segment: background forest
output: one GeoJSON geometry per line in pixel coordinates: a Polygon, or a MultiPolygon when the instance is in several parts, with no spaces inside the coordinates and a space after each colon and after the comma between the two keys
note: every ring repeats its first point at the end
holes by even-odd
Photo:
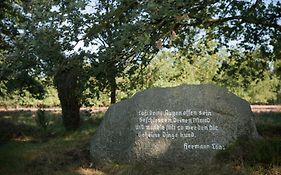
{"type": "MultiPolygon", "coordinates": [[[[232,53],[231,57],[236,57],[235,59],[241,59],[243,63],[233,60],[229,60],[230,54],[226,49],[222,49],[218,52],[213,54],[208,54],[212,50],[199,43],[194,47],[201,48],[200,54],[191,54],[188,59],[184,54],[175,52],[167,49],[159,52],[151,61],[148,66],[141,66],[135,70],[133,74],[127,72],[130,67],[126,68],[116,80],[117,85],[116,94],[117,101],[129,98],[137,92],[150,88],[157,87],[171,87],[183,84],[203,84],[210,83],[225,87],[235,94],[243,98],[252,104],[280,104],[280,79],[276,73],[275,67],[273,62],[265,63],[267,58],[263,57],[258,49],[246,55],[240,52],[239,48],[235,48],[232,53]],[[268,68],[259,72],[254,66],[260,66],[267,63],[268,68]],[[231,70],[222,70],[222,66],[228,65],[231,70]],[[234,73],[229,73],[231,71],[234,73]]],[[[37,99],[27,90],[20,91],[18,90],[0,97],[1,103],[1,107],[56,107],[61,106],[57,95],[57,91],[51,84],[45,87],[45,93],[43,99],[37,99]]],[[[110,106],[110,89],[106,87],[100,91],[98,90],[93,91],[89,88],[83,92],[83,101],[82,106],[86,107],[99,106],[110,106]],[[96,94],[95,96],[90,94],[96,94]]],[[[95,84],[97,80],[92,76],[91,83],[95,84]]],[[[215,43],[210,43],[210,45],[215,45],[215,43]]]]}

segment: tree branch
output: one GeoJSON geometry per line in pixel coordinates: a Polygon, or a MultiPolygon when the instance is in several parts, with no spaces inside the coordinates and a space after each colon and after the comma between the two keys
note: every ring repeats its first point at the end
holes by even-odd
{"type": "Polygon", "coordinates": [[[271,27],[279,31],[281,31],[281,25],[276,24],[278,23],[274,23],[266,22],[269,20],[261,19],[252,19],[248,17],[244,16],[234,16],[230,17],[215,19],[211,19],[205,20],[201,23],[206,26],[211,26],[220,24],[233,20],[240,20],[245,23],[249,23],[253,24],[260,25],[267,27],[271,27]]]}

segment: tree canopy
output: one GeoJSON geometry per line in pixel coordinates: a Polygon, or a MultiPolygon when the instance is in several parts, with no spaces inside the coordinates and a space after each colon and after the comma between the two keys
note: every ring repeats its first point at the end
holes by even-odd
{"type": "MultiPolygon", "coordinates": [[[[202,53],[202,49],[193,47],[194,43],[204,42],[206,46],[209,41],[213,41],[217,43],[216,48],[211,52],[216,52],[220,49],[225,48],[229,49],[230,54],[233,52],[231,48],[235,47],[239,48],[241,52],[252,52],[258,48],[260,49],[260,53],[269,61],[275,61],[279,60],[280,51],[281,27],[281,3],[277,1],[264,1],[260,0],[252,1],[197,1],[183,1],[179,0],[163,1],[152,0],[154,1],[102,0],[97,2],[97,10],[98,16],[94,13],[98,20],[94,22],[95,25],[88,30],[88,37],[95,39],[94,36],[106,31],[112,31],[106,35],[100,36],[104,41],[106,37],[105,46],[103,42],[99,48],[103,53],[108,52],[114,53],[115,61],[116,66],[116,61],[120,64],[129,60],[135,60],[137,64],[149,62],[151,58],[138,59],[139,55],[151,54],[160,49],[174,49],[183,52],[188,56],[202,53]],[[124,48],[128,51],[124,55],[132,57],[129,59],[122,54],[123,58],[118,58],[118,54],[124,52],[124,48]],[[111,39],[109,45],[107,39],[111,39]],[[117,51],[117,54],[111,51],[117,51]]],[[[268,68],[267,61],[263,64],[253,65],[256,71],[259,72],[268,68]]],[[[230,59],[243,60],[236,57],[228,57],[230,59]]],[[[227,69],[226,64],[222,64],[222,68],[227,69]]],[[[110,56],[106,55],[104,59],[109,59],[110,56]]],[[[279,70],[277,66],[275,70],[279,70]]],[[[263,75],[258,73],[255,75],[263,75]]]]}

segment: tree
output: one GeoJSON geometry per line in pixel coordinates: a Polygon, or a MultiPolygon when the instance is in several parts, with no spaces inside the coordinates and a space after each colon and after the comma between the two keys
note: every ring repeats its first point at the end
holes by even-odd
{"type": "MultiPolygon", "coordinates": [[[[19,75],[13,76],[11,72],[12,72],[11,68],[9,66],[9,61],[7,57],[7,56],[11,51],[14,46],[16,37],[19,35],[19,25],[26,21],[26,19],[24,16],[22,8],[26,3],[26,1],[22,0],[16,1],[6,0],[2,0],[0,3],[0,32],[1,30],[0,39],[0,78],[1,82],[0,83],[0,96],[3,96],[8,93],[11,89],[15,89],[17,85],[21,84],[22,88],[28,86],[25,81],[21,81],[21,79],[19,79],[19,75]],[[18,80],[16,81],[6,81],[9,79],[18,80]]],[[[25,79],[29,79],[30,82],[35,82],[32,78],[28,77],[25,79]]],[[[32,87],[27,89],[32,90],[32,87]]]]}
{"type": "Polygon", "coordinates": [[[26,20],[23,14],[22,7],[25,6],[26,2],[25,0],[12,1],[10,0],[2,0],[0,3],[0,20],[1,18],[0,25],[0,29],[1,33],[0,38],[0,48],[1,50],[8,49],[13,45],[15,38],[19,33],[18,28],[18,24],[22,23],[26,20]]]}
{"type": "Polygon", "coordinates": [[[126,69],[126,74],[133,74],[137,67],[143,64],[147,64],[148,60],[152,58],[152,49],[155,45],[151,45],[151,37],[142,31],[142,24],[136,24],[135,21],[140,15],[140,11],[134,8],[137,3],[138,2],[130,1],[119,2],[118,0],[101,0],[96,3],[96,9],[91,18],[92,27],[87,31],[87,38],[98,45],[98,51],[92,55],[92,66],[95,72],[96,78],[100,83],[102,89],[106,88],[110,89],[110,95],[111,103],[116,103],[116,91],[118,87],[116,80],[119,76],[120,78],[126,69]],[[143,50],[151,51],[150,54],[143,53],[143,50]]]}
{"type": "Polygon", "coordinates": [[[56,87],[58,91],[58,96],[60,100],[62,110],[63,118],[63,123],[66,129],[69,130],[74,130],[78,128],[79,127],[80,119],[80,112],[82,93],[84,89],[85,82],[88,78],[88,76],[86,72],[83,68],[83,67],[80,56],[77,56],[77,58],[73,60],[66,60],[63,65],[59,65],[61,66],[57,71],[54,77],[54,82],[56,87]]]}
{"type": "MultiPolygon", "coordinates": [[[[81,97],[85,83],[89,77],[87,71],[87,67],[84,63],[87,58],[85,52],[75,52],[74,49],[83,36],[83,31],[87,28],[84,26],[85,20],[85,15],[82,11],[86,5],[86,1],[46,1],[35,1],[30,2],[27,7],[25,15],[29,20],[21,26],[22,34],[17,39],[13,53],[10,58],[12,65],[14,74],[26,75],[21,79],[27,82],[27,77],[47,82],[51,79],[53,79],[53,83],[58,91],[58,95],[61,103],[63,118],[63,124],[67,130],[76,130],[79,126],[80,118],[79,111],[81,104],[81,97]]],[[[30,87],[36,87],[31,84],[30,87]]]]}
{"type": "MultiPolygon", "coordinates": [[[[279,56],[280,49],[281,27],[280,23],[281,17],[281,2],[271,2],[259,0],[254,1],[218,1],[214,0],[210,1],[181,1],[177,0],[167,1],[152,1],[148,0],[131,2],[126,0],[117,0],[112,3],[112,1],[105,1],[108,6],[117,6],[107,11],[103,11],[103,16],[107,16],[107,20],[105,20],[103,28],[107,28],[107,25],[111,24],[111,20],[119,20],[123,17],[135,14],[130,24],[139,30],[124,32],[132,36],[131,32],[137,34],[140,30],[143,35],[149,38],[146,44],[150,44],[151,48],[155,48],[155,42],[158,48],[164,47],[169,48],[174,47],[183,50],[188,50],[191,45],[199,39],[207,42],[212,39],[216,40],[219,44],[217,48],[224,46],[230,47],[230,41],[235,41],[246,51],[253,51],[258,45],[261,49],[263,54],[267,55],[267,58],[274,58],[268,55],[275,53],[275,57],[279,56]]],[[[147,50],[143,49],[142,52],[149,52],[152,50],[147,50]]],[[[117,25],[112,27],[118,28],[117,25]]],[[[136,43],[140,45],[141,43],[136,43]]]]}
{"type": "Polygon", "coordinates": [[[220,60],[221,64],[217,73],[213,80],[218,84],[227,87],[231,91],[236,94],[252,103],[266,103],[271,102],[277,100],[278,87],[280,86],[280,81],[274,71],[270,60],[266,59],[262,53],[261,49],[257,49],[252,52],[242,53],[236,48],[229,53],[225,55],[223,59],[220,60]]]}
{"type": "Polygon", "coordinates": [[[207,83],[216,84],[227,88],[232,92],[241,97],[254,104],[264,104],[271,103],[277,100],[279,91],[280,81],[272,69],[272,62],[264,58],[259,48],[252,53],[243,53],[237,48],[233,49],[231,53],[224,49],[222,49],[218,52],[210,55],[217,45],[209,41],[209,48],[199,43],[193,46],[195,50],[200,48],[203,51],[199,54],[191,54],[188,59],[185,53],[175,52],[168,50],[159,52],[153,59],[148,66],[144,69],[143,74],[144,79],[143,86],[139,83],[140,73],[140,68],[132,75],[127,75],[123,80],[123,98],[129,97],[136,92],[147,88],[156,87],[171,87],[186,83],[189,84],[203,84],[207,83]],[[129,82],[132,78],[136,81],[129,82]],[[131,88],[132,85],[135,88],[131,88]]]}

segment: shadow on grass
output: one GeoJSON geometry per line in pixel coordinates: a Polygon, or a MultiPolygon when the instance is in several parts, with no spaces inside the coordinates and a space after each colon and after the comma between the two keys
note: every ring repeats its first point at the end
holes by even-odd
{"type": "Polygon", "coordinates": [[[273,175],[277,175],[281,174],[281,113],[259,113],[255,114],[256,118],[256,123],[258,132],[262,138],[257,140],[250,140],[245,138],[241,138],[237,140],[234,144],[230,145],[226,150],[217,155],[218,162],[224,162],[224,164],[229,164],[232,168],[237,170],[241,174],[266,175],[264,174],[273,175]]]}
{"type": "Polygon", "coordinates": [[[80,175],[86,172],[86,169],[90,167],[90,154],[89,150],[90,144],[90,139],[101,121],[104,113],[92,114],[81,114],[81,126],[76,132],[69,132],[65,131],[62,125],[60,114],[56,113],[46,112],[46,116],[48,119],[48,123],[47,128],[43,129],[36,125],[36,118],[34,112],[5,112],[0,114],[0,138],[1,142],[0,147],[0,174],[10,175],[39,174],[37,175],[52,174],[61,174],[80,175]]]}

